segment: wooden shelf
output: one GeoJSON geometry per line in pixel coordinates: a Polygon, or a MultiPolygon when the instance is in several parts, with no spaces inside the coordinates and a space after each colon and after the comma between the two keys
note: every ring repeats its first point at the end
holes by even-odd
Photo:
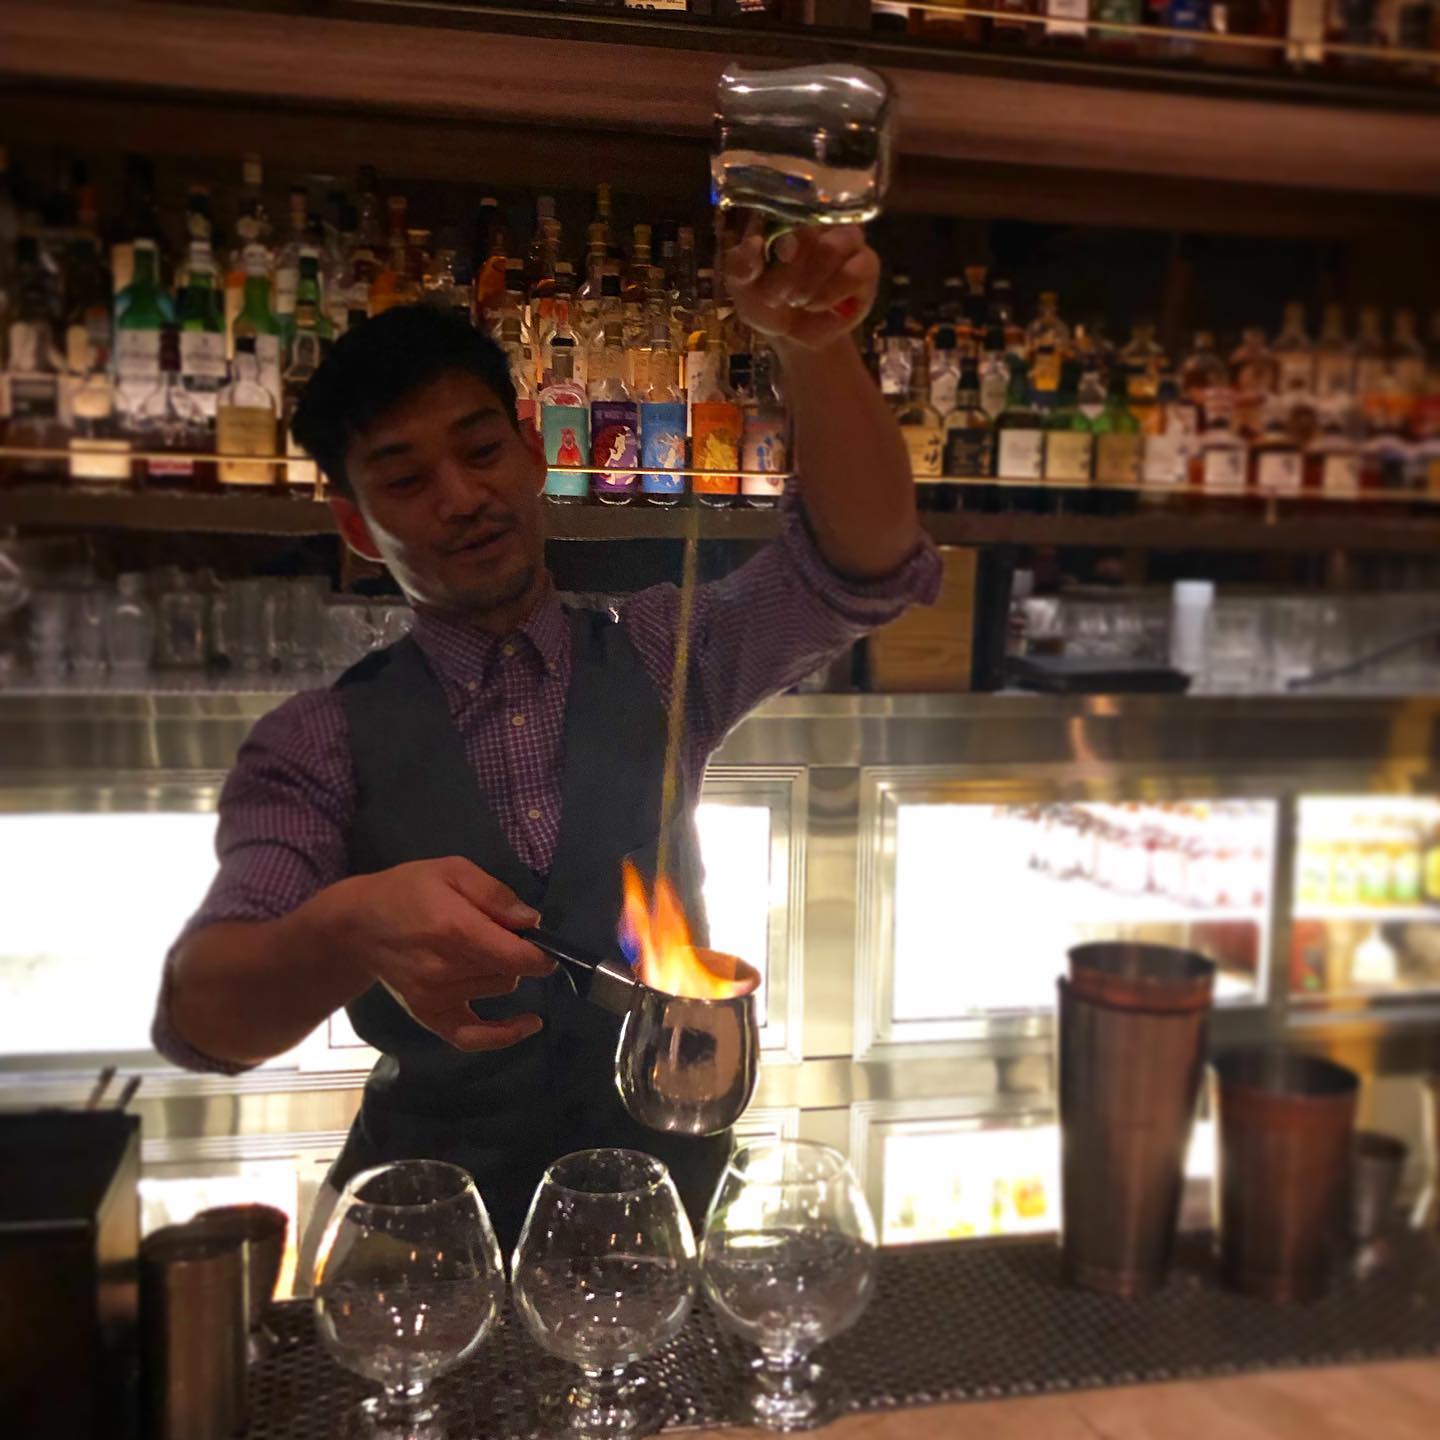
{"type": "MultiPolygon", "coordinates": [[[[938,543],[962,546],[1010,545],[1186,551],[1366,552],[1434,553],[1440,549],[1440,515],[1377,514],[1371,508],[1331,504],[1318,513],[1289,510],[1271,523],[1259,509],[1223,502],[1218,510],[1154,508],[1145,513],[1121,515],[954,512],[922,512],[923,523],[938,543]]],[[[0,525],[36,530],[101,529],[292,536],[334,533],[329,511],[323,502],[269,495],[193,495],[155,491],[111,494],[34,486],[0,490],[0,525]]],[[[689,524],[688,508],[660,508],[638,503],[619,507],[594,504],[544,507],[546,535],[554,541],[683,540],[689,524]]],[[[738,507],[699,510],[699,533],[704,540],[763,541],[779,532],[777,512],[738,507]]]]}
{"type": "Polygon", "coordinates": [[[565,126],[694,141],[709,134],[716,78],[732,56],[777,60],[852,59],[884,68],[897,88],[902,155],[920,162],[1077,170],[1336,192],[1440,195],[1440,88],[1344,84],[1310,77],[1176,70],[1094,58],[946,48],[846,34],[671,23],[626,13],[534,12],[421,0],[340,0],[317,17],[311,5],[222,6],[160,0],[9,0],[0,10],[0,71],[11,80],[106,86],[213,99],[242,97],[533,127],[565,126]]]}

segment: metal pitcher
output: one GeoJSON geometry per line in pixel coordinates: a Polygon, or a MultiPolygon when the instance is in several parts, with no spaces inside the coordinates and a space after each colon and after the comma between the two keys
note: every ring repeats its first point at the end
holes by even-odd
{"type": "Polygon", "coordinates": [[[741,960],[733,962],[744,993],[727,999],[694,999],[667,994],[642,983],[628,966],[616,960],[585,954],[542,932],[527,931],[524,937],[558,962],[581,997],[623,1018],[615,1061],[616,1083],[627,1111],[638,1122],[657,1131],[694,1136],[714,1134],[729,1128],[743,1113],[754,1093],[759,1067],[759,1029],[755,997],[761,978],[756,970],[741,960]]]}
{"type": "Polygon", "coordinates": [[[716,124],[711,165],[713,202],[723,209],[741,206],[762,212],[788,225],[864,223],[878,215],[891,173],[893,95],[886,80],[872,70],[844,63],[769,70],[728,66],[718,83],[716,124]]]}

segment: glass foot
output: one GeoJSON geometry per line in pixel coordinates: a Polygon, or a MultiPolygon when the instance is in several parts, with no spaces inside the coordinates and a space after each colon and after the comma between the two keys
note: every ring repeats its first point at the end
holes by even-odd
{"type": "Polygon", "coordinates": [[[803,1360],[793,1364],[767,1363],[763,1360],[757,1361],[741,1392],[738,1418],[742,1423],[777,1432],[810,1431],[828,1423],[835,1413],[835,1396],[833,1386],[821,1365],[811,1360],[803,1360]]]}
{"type": "Polygon", "coordinates": [[[435,1405],[397,1406],[384,1397],[370,1397],[353,1406],[346,1414],[338,1433],[338,1440],[448,1440],[449,1432],[435,1405]]]}
{"type": "Polygon", "coordinates": [[[652,1434],[660,1428],[663,1418],[661,1396],[657,1387],[643,1377],[590,1376],[586,1375],[542,1407],[542,1432],[559,1440],[632,1440],[652,1434]]]}

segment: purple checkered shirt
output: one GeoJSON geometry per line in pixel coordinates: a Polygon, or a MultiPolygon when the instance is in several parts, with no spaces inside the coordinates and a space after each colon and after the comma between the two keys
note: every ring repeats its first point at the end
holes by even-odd
{"type": "MultiPolygon", "coordinates": [[[[695,802],[708,758],[734,726],[759,703],[798,682],[866,632],[893,619],[914,602],[932,603],[939,589],[939,559],[928,539],[892,577],[864,583],[844,579],[824,560],[797,511],[790,512],[780,538],[733,573],[698,589],[693,610],[682,778],[688,804],[695,802]]],[[[281,917],[347,874],[347,834],[355,803],[355,783],[342,704],[335,689],[301,691],[256,722],[220,794],[217,840],[220,871],[183,935],[218,921],[264,921],[281,917]]],[[[515,632],[500,637],[423,614],[413,632],[440,681],[478,782],[518,857],[539,874],[548,873],[559,836],[563,716],[571,665],[570,631],[553,590],[515,632]]],[[[663,703],[669,705],[680,593],[672,584],[640,591],[621,605],[620,616],[663,703]]],[[[187,1046],[168,1023],[168,965],[152,1033],[157,1050],[183,1067],[234,1074],[245,1067],[215,1061],[187,1046]]]]}

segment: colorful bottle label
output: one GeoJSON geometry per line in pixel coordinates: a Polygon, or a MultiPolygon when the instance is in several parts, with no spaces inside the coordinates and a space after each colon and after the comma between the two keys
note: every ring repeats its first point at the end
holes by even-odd
{"type": "Polygon", "coordinates": [[[784,491],[784,473],[788,468],[788,452],[786,418],[784,413],[771,410],[757,410],[746,415],[743,423],[741,452],[742,469],[748,472],[766,472],[766,475],[747,474],[741,485],[742,493],[751,497],[776,498],[784,491]]]}
{"type": "Polygon", "coordinates": [[[979,427],[969,428],[957,428],[950,429],[945,438],[943,453],[943,473],[947,476],[959,478],[989,477],[992,473],[994,452],[994,437],[992,429],[979,427]]]}
{"type": "Polygon", "coordinates": [[[685,469],[686,449],[685,439],[686,407],[682,400],[641,403],[640,410],[641,444],[641,463],[649,468],[642,477],[642,489],[645,494],[678,495],[685,493],[685,476],[655,472],[685,469]]]}
{"type": "Polygon", "coordinates": [[[1044,474],[1046,479],[1060,482],[1089,484],[1093,476],[1093,436],[1087,431],[1057,430],[1046,433],[1044,474]]]}
{"type": "Polygon", "coordinates": [[[633,492],[639,486],[639,476],[635,468],[639,462],[639,417],[637,404],[631,400],[595,400],[590,406],[592,465],[605,468],[594,476],[596,494],[624,494],[633,492]]]}
{"type": "Polygon", "coordinates": [[[1107,433],[1097,437],[1095,464],[1095,480],[1100,485],[1125,486],[1138,484],[1142,473],[1141,465],[1143,438],[1139,433],[1107,433]]]}
{"type": "Polygon", "coordinates": [[[1043,475],[1043,464],[1045,432],[1038,429],[1015,428],[1001,430],[999,434],[997,475],[1004,479],[1040,479],[1043,475]]]}
{"type": "Polygon", "coordinates": [[[902,424],[901,429],[909,455],[912,477],[917,480],[938,477],[941,473],[942,432],[937,424],[902,424]]]}
{"type": "Polygon", "coordinates": [[[590,447],[589,408],[583,405],[546,404],[540,407],[541,432],[547,466],[545,493],[551,496],[584,498],[589,492],[590,477],[587,473],[567,468],[586,465],[590,447]]]}
{"type": "Polygon", "coordinates": [[[1202,30],[1209,28],[1210,18],[1210,7],[1209,0],[1170,0],[1164,11],[1166,22],[1171,29],[1202,30]]]}
{"type": "Polygon", "coordinates": [[[695,403],[691,408],[693,469],[714,472],[694,477],[694,489],[697,494],[732,495],[739,493],[738,475],[732,473],[740,468],[741,413],[736,405],[726,401],[704,401],[695,403]]]}

